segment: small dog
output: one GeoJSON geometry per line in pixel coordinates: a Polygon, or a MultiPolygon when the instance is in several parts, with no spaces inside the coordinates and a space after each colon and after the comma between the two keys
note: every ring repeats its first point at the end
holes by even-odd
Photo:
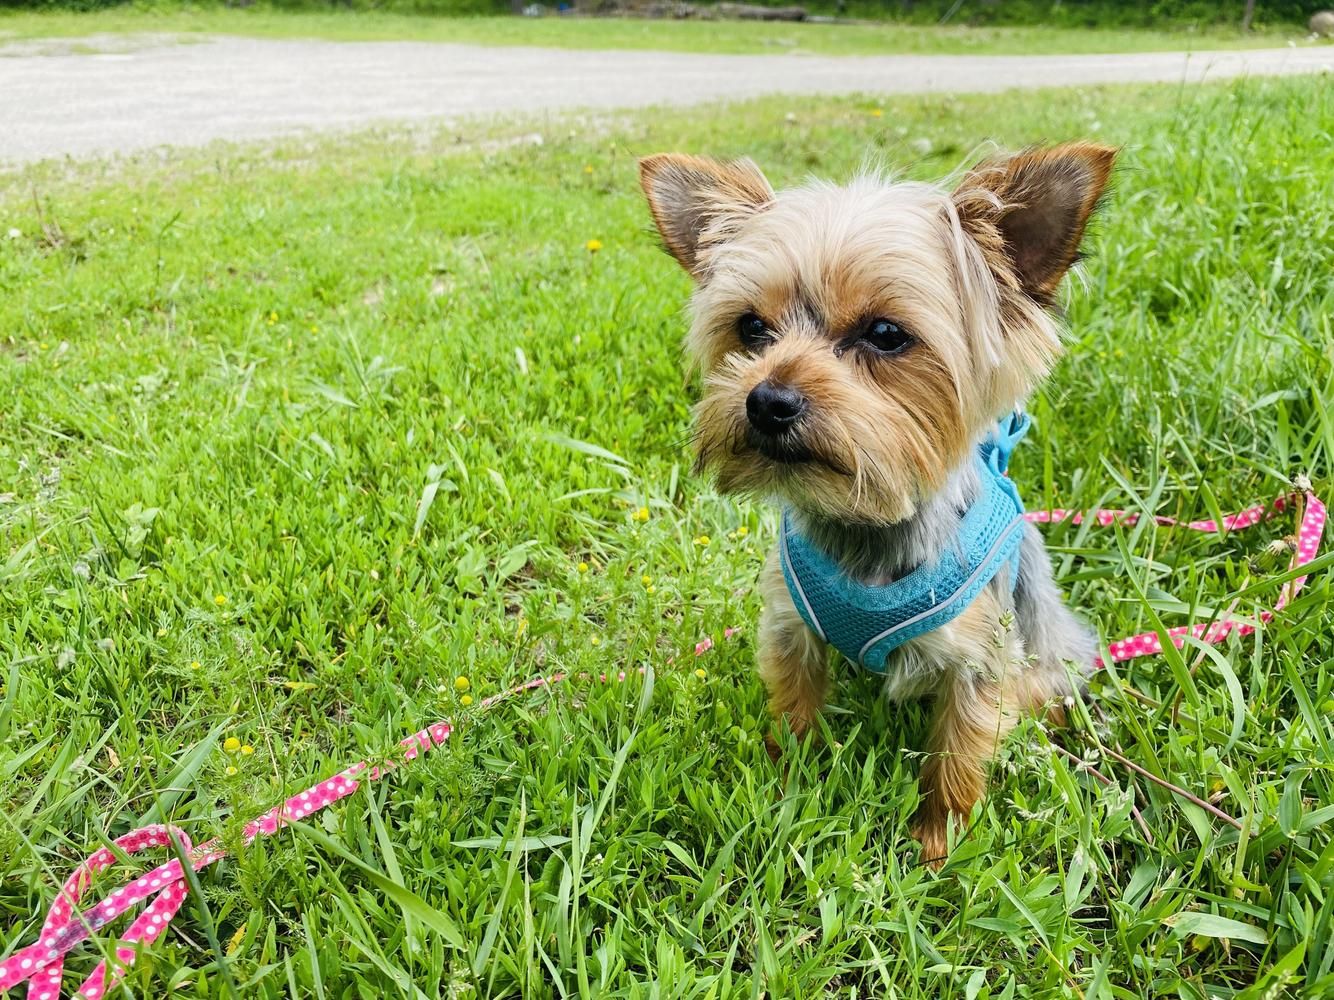
{"type": "Polygon", "coordinates": [[[777,193],[749,159],[726,163],[672,152],[641,160],[640,180],[665,248],[696,281],[686,353],[705,378],[693,425],[699,467],[712,472],[724,492],[775,498],[785,509],[781,541],[762,574],[758,664],[774,716],[801,738],[811,730],[826,700],[828,645],[886,676],[890,699],[934,695],[934,715],[913,831],[929,864],[944,860],[951,821],[965,821],[985,789],[987,762],[1024,712],[1062,721],[1074,671],[1089,670],[1096,638],[1061,602],[1041,536],[1023,520],[1017,492],[1004,473],[1010,448],[1027,425],[1016,409],[1058,358],[1062,342],[1052,310],[1060,280],[1077,259],[1086,224],[1105,190],[1117,151],[1089,143],[1070,143],[985,162],[966,174],[955,190],[863,176],[842,187],[818,182],[777,193]]]}

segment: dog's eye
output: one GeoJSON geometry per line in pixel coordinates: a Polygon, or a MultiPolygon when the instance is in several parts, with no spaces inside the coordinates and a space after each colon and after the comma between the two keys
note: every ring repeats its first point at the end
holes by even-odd
{"type": "Polygon", "coordinates": [[[900,354],[914,343],[914,337],[896,323],[879,317],[869,322],[859,337],[859,341],[884,354],[900,354]]]}
{"type": "Polygon", "coordinates": [[[737,323],[738,335],[743,344],[748,347],[756,347],[768,343],[772,338],[767,325],[760,317],[753,313],[746,313],[740,317],[737,323]]]}

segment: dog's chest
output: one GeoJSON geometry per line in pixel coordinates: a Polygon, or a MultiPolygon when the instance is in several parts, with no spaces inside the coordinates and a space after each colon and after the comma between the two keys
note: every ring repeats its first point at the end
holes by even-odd
{"type": "Polygon", "coordinates": [[[944,672],[972,671],[982,678],[994,681],[1009,661],[1021,668],[1023,643],[1014,622],[1009,593],[989,586],[961,615],[937,628],[905,643],[890,655],[885,672],[887,694],[892,700],[903,700],[932,694],[944,672]]]}

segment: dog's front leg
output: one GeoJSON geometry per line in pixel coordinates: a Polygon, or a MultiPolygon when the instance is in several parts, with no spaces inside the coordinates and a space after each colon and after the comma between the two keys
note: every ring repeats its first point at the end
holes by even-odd
{"type": "Polygon", "coordinates": [[[919,778],[921,803],[914,819],[913,834],[921,844],[922,862],[937,868],[947,856],[948,827],[952,819],[959,829],[967,822],[972,809],[985,792],[988,766],[1001,741],[1016,725],[1018,706],[1011,702],[1003,684],[980,678],[966,668],[951,676],[938,697],[928,747],[928,755],[919,778]]]}
{"type": "MultiPolygon", "coordinates": [[[[784,580],[776,553],[767,562],[761,578],[761,591],[765,604],[760,623],[758,649],[758,671],[768,693],[770,711],[780,726],[784,721],[799,739],[811,732],[825,703],[828,686],[827,647],[805,624],[793,603],[784,580]]],[[[769,746],[771,754],[775,752],[776,744],[770,739],[769,746]]]]}
{"type": "Polygon", "coordinates": [[[961,829],[986,788],[988,766],[1002,742],[1024,714],[1036,710],[1043,699],[1025,660],[1022,640],[1002,623],[1002,607],[986,592],[963,615],[945,627],[918,640],[927,647],[916,652],[951,661],[940,676],[925,763],[919,778],[921,801],[913,823],[913,835],[922,843],[922,861],[936,868],[945,860],[951,820],[961,829]]]}

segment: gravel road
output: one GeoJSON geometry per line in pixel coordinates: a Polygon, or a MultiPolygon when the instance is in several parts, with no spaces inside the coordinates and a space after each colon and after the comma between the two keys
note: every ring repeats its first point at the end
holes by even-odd
{"type": "Polygon", "coordinates": [[[1012,88],[1142,81],[1196,81],[1248,75],[1277,75],[1334,70],[1334,45],[1227,52],[1035,56],[911,56],[713,55],[636,51],[581,51],[403,42],[358,43],[218,37],[186,45],[159,38],[114,42],[93,53],[49,43],[0,46],[0,163],[16,164],[48,158],[138,151],[164,145],[200,145],[216,139],[249,140],[378,124],[444,121],[473,115],[572,109],[617,109],[662,104],[678,105],[772,94],[991,92],[1012,88]]]}

